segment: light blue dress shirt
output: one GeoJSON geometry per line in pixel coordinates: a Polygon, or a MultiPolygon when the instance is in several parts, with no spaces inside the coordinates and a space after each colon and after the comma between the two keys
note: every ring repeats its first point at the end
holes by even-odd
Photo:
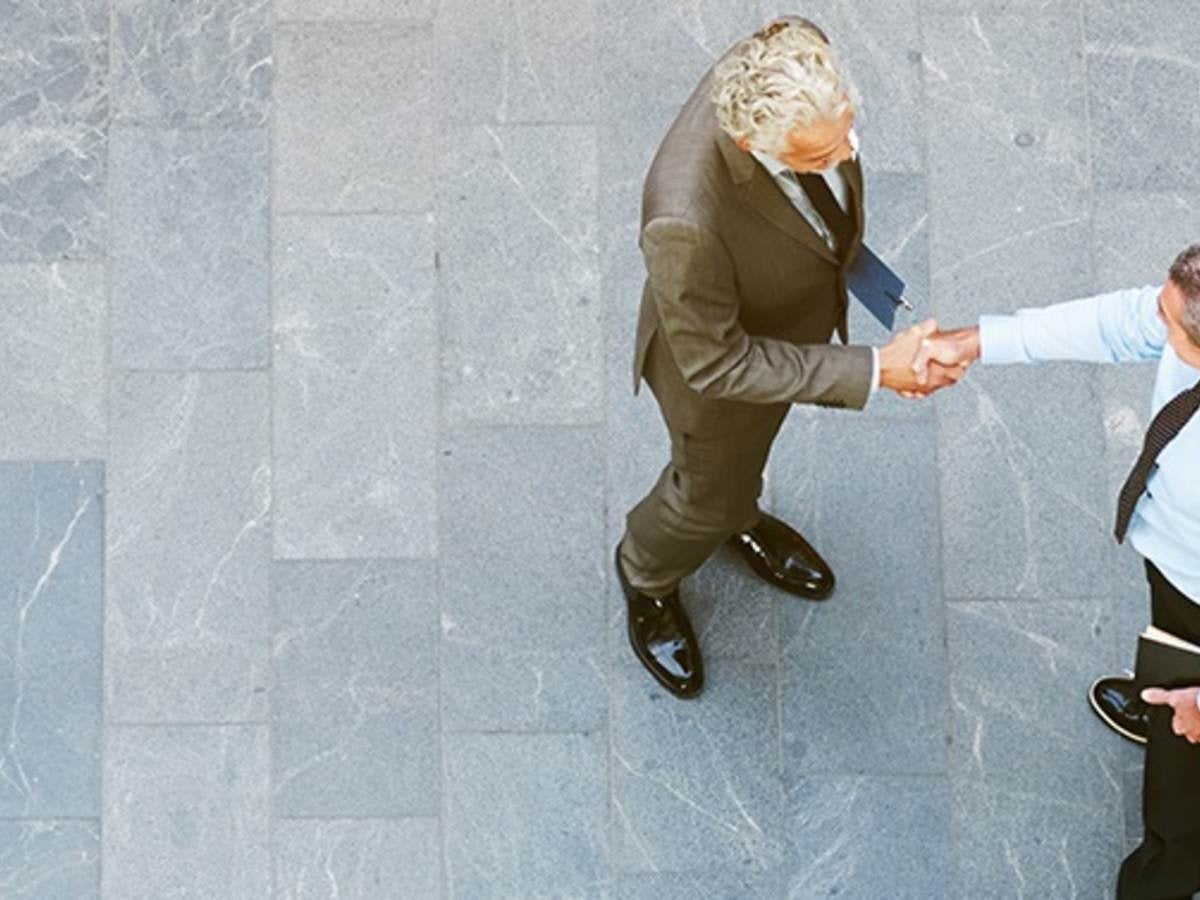
{"type": "MultiPolygon", "coordinates": [[[[1123,290],[1041,308],[1023,309],[1011,316],[982,316],[980,322],[981,364],[1024,363],[1042,360],[1076,360],[1112,363],[1160,358],[1153,395],[1154,415],[1176,395],[1200,382],[1200,370],[1183,362],[1166,342],[1166,325],[1157,317],[1157,297],[1162,287],[1147,287],[1123,290]]],[[[1133,547],[1151,561],[1178,590],[1200,604],[1200,414],[1196,415],[1162,451],[1132,518],[1126,537],[1133,547]]]]}

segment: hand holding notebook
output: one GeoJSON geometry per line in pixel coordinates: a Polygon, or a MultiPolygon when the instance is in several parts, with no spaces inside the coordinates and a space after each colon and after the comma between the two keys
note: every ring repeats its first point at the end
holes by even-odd
{"type": "Polygon", "coordinates": [[[1168,706],[1174,710],[1172,729],[1175,734],[1186,737],[1191,743],[1200,743],[1200,707],[1197,699],[1200,694],[1200,648],[1154,626],[1148,626],[1139,637],[1135,681],[1141,691],[1142,699],[1149,704],[1168,706]]]}

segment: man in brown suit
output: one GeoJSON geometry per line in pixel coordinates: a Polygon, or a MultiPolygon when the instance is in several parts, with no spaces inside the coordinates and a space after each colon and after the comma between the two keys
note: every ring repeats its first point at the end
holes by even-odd
{"type": "Polygon", "coordinates": [[[635,394],[643,376],[652,389],[670,433],[671,459],[651,491],[627,516],[627,528],[617,549],[616,568],[628,604],[629,634],[635,653],[655,678],[678,697],[695,697],[704,683],[699,645],[679,597],[678,584],[726,540],[733,541],[759,575],[780,588],[815,601],[831,593],[835,576],[814,549],[790,526],[758,510],[762,473],[774,438],[793,402],[862,409],[877,386],[891,388],[907,396],[922,395],[956,381],[964,369],[938,367],[919,385],[912,365],[922,339],[937,327],[931,320],[907,330],[883,348],[847,345],[846,270],[860,247],[864,224],[863,181],[853,129],[855,91],[840,75],[825,33],[805,19],[785,16],[732,48],[705,75],[671,126],[652,163],[644,186],[640,243],[648,272],[639,313],[633,374],[635,394]],[[835,330],[844,346],[829,344],[835,330]]]}

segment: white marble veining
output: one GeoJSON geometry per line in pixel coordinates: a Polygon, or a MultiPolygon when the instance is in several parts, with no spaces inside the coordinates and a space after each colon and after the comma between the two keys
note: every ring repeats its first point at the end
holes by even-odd
{"type": "MultiPolygon", "coordinates": [[[[795,408],[773,449],[761,503],[808,535],[838,572],[838,594],[818,605],[770,590],[724,549],[684,584],[709,673],[705,695],[684,705],[658,689],[632,656],[610,560],[627,512],[657,478],[670,447],[651,393],[629,393],[633,330],[645,272],[637,244],[643,176],[676,112],[716,55],[778,13],[805,13],[830,35],[860,89],[868,242],[905,276],[915,320],[933,314],[945,325],[1156,279],[1200,225],[1200,57],[1186,0],[838,0],[813,0],[803,9],[761,0],[341,0],[25,0],[0,2],[0,896],[22,900],[154,897],[321,900],[577,897],[641,900],[1088,898],[1110,896],[1119,860],[1140,840],[1140,753],[1102,730],[1083,700],[1090,679],[1127,667],[1148,612],[1140,559],[1110,541],[1113,501],[1147,425],[1150,371],[1065,365],[978,371],[930,404],[877,395],[863,414],[795,408]]],[[[851,339],[881,343],[882,329],[854,306],[851,339]]]]}

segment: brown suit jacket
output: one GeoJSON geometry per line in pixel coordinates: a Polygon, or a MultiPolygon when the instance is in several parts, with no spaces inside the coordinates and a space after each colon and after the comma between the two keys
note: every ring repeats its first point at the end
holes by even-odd
{"type": "Polygon", "coordinates": [[[852,192],[856,233],[843,265],[777,186],[768,172],[720,129],[709,97],[713,71],[711,67],[675,119],[651,164],[643,190],[640,242],[647,270],[637,328],[633,376],[636,394],[643,375],[655,377],[646,367],[647,352],[656,334],[668,350],[681,383],[691,390],[669,390],[670,405],[690,407],[679,411],[680,420],[695,419],[712,400],[727,413],[737,413],[731,404],[811,403],[827,406],[863,408],[869,395],[872,370],[871,348],[829,345],[835,329],[845,343],[847,302],[844,270],[860,247],[864,221],[862,171],[857,161],[841,166],[852,192]]]}

